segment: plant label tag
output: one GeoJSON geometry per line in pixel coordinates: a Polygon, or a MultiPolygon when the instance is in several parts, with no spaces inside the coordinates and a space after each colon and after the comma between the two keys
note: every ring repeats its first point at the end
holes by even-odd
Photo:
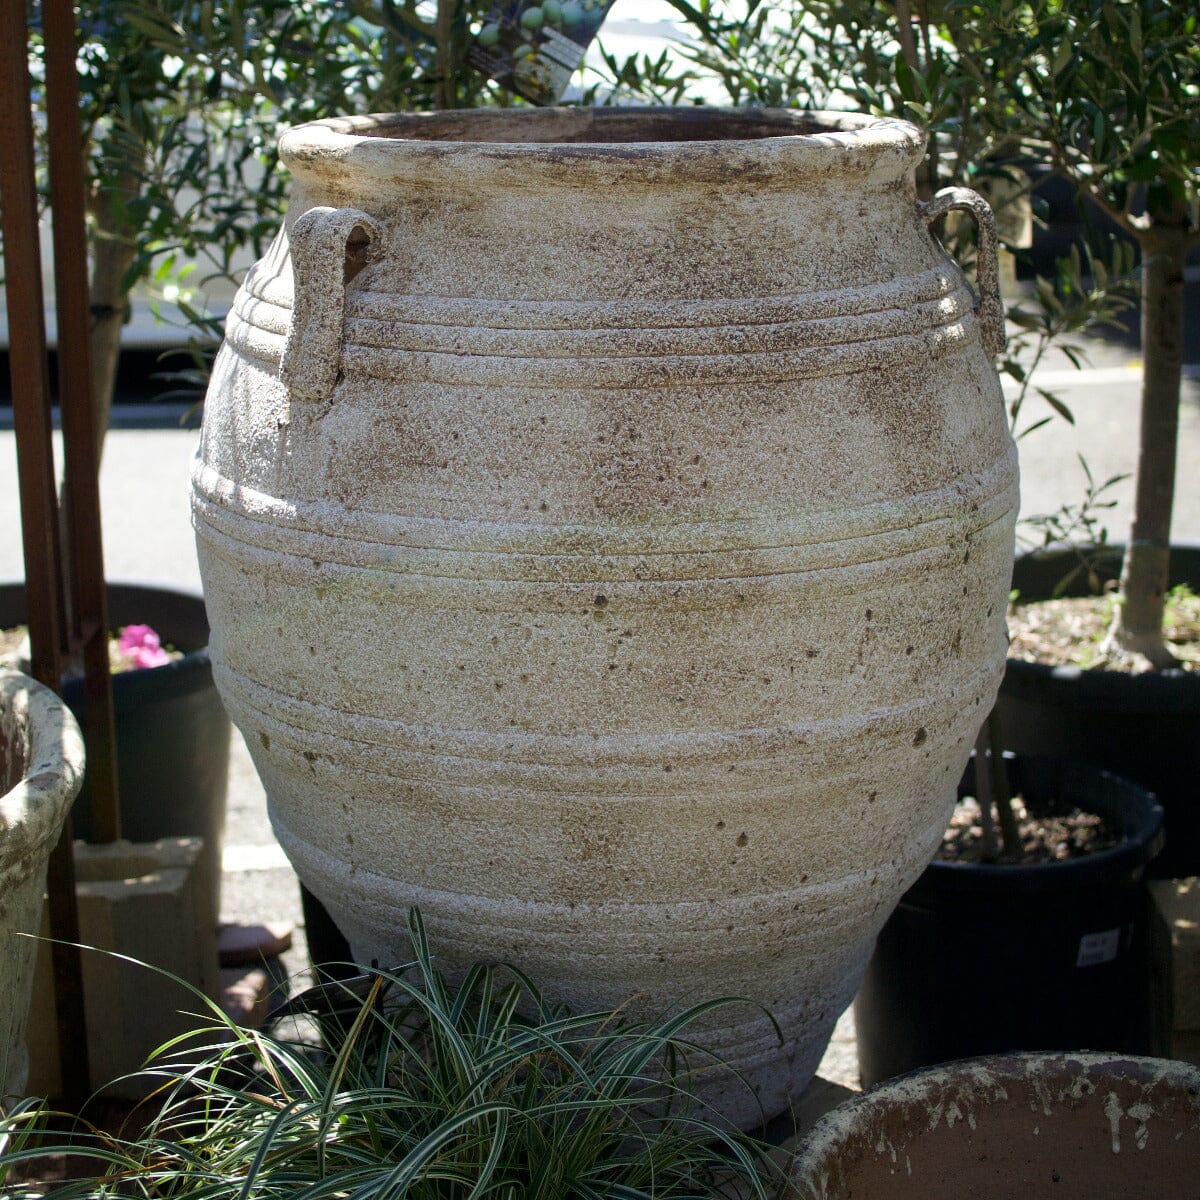
{"type": "Polygon", "coordinates": [[[538,105],[553,105],[561,98],[614,0],[502,0],[492,5],[485,22],[468,49],[467,62],[478,71],[496,80],[501,86],[538,105]]]}
{"type": "Polygon", "coordinates": [[[1120,928],[1114,928],[1105,931],[1084,935],[1080,940],[1076,964],[1077,968],[1098,965],[1112,961],[1118,956],[1120,942],[1120,928]]]}

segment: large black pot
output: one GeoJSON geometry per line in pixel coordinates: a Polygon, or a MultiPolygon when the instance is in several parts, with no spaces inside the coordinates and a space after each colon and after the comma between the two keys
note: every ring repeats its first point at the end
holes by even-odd
{"type": "MultiPolygon", "coordinates": [[[[1166,847],[1149,872],[1156,878],[1200,874],[1200,673],[1175,670],[1133,675],[1124,672],[1058,667],[1009,659],[994,715],[1002,746],[1018,753],[1037,754],[1088,762],[1133,780],[1154,793],[1165,810],[1166,847]]],[[[1021,557],[1014,566],[1013,584],[1025,601],[1047,598],[1077,560],[1069,550],[1021,557]]],[[[1171,549],[1171,584],[1185,583],[1200,591],[1200,547],[1182,546],[1171,549]]],[[[1102,565],[1102,576],[1115,579],[1120,563],[1118,546],[1112,559],[1102,565]]],[[[1087,594],[1086,580],[1080,575],[1066,594],[1087,594]]]]}
{"type": "MultiPolygon", "coordinates": [[[[1119,846],[1075,860],[1027,866],[933,862],[907,893],[883,929],[854,1006],[860,1065],[864,1087],[916,1068],[963,1057],[1023,1050],[1104,1050],[1143,1054],[1166,1053],[1170,1024],[1167,948],[1160,940],[1142,878],[1146,865],[1162,845],[1162,810],[1138,785],[1091,767],[1057,760],[1008,758],[1012,786],[1032,808],[1042,799],[1055,798],[1107,816],[1119,824],[1127,839],[1119,846]]],[[[960,790],[971,792],[972,768],[960,790]]]]}
{"type": "MultiPolygon", "coordinates": [[[[231,726],[214,686],[207,648],[209,629],[202,596],[152,586],[109,584],[108,593],[109,618],[114,629],[130,624],[149,624],[165,642],[186,653],[182,659],[160,667],[120,673],[112,677],[122,832],[131,841],[152,841],[162,837],[196,836],[205,838],[204,868],[213,898],[215,920],[219,914],[220,876],[228,773],[231,726]]],[[[25,622],[24,584],[0,584],[0,628],[25,622]]],[[[86,778],[72,813],[74,835],[87,840],[92,831],[92,801],[86,778]]],[[[67,681],[62,694],[77,716],[84,706],[82,680],[67,681]]]]}

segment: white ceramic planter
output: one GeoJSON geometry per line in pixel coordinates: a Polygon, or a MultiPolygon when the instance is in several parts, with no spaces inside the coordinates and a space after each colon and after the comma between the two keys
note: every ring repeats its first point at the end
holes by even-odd
{"type": "MultiPolygon", "coordinates": [[[[281,149],[295,181],[285,230],[238,294],[213,376],[194,479],[194,513],[218,687],[257,760],[281,844],[365,961],[405,958],[405,909],[418,904],[452,969],[478,958],[515,960],[575,1007],[621,1004],[635,993],[647,1009],[718,994],[746,995],[778,1016],[784,1044],[756,1008],[710,1032],[710,1045],[747,1075],[769,1115],[804,1088],[864,968],[875,932],[934,851],[978,725],[991,706],[1005,658],[1004,613],[1017,500],[1015,456],[990,355],[1003,343],[989,212],[971,192],[916,203],[911,176],[925,139],[905,122],[791,113],[615,109],[461,113],[321,122],[286,133],[281,149]],[[927,229],[953,205],[982,221],[979,301],[927,229]]],[[[752,1099],[721,1097],[739,1121],[758,1119],[752,1099]]]]}
{"type": "Polygon", "coordinates": [[[0,669],[0,1100],[23,1094],[27,1073],[26,1031],[33,969],[49,856],[82,781],[84,769],[84,748],[79,729],[69,710],[53,692],[19,672],[0,669]]]}

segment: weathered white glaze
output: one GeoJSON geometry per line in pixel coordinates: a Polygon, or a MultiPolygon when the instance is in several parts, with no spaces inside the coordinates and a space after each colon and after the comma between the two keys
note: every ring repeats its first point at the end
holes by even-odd
{"type": "Polygon", "coordinates": [[[26,1033],[34,961],[49,857],[84,776],[84,748],[79,729],[69,710],[53,692],[23,674],[0,667],[0,1101],[23,1094],[28,1068],[26,1033]]]}
{"type": "MultiPolygon", "coordinates": [[[[934,851],[978,725],[991,706],[1005,660],[1004,612],[1017,499],[1015,458],[989,353],[1003,343],[987,228],[981,303],[926,228],[952,204],[987,214],[970,192],[917,204],[911,177],[924,137],[905,122],[788,113],[618,109],[464,113],[321,122],[286,133],[281,152],[295,179],[285,230],[238,294],[215,369],[194,478],[194,514],[218,686],[262,773],[279,841],[365,961],[405,957],[405,908],[418,904],[450,968],[481,958],[515,960],[575,1007],[619,1005],[636,993],[648,1009],[723,994],[745,995],[778,1016],[785,1042],[753,1007],[711,1031],[710,1044],[747,1074],[769,1114],[803,1089],[863,970],[876,929],[934,851]]],[[[746,1096],[722,1101],[744,1122],[759,1116],[746,1096]]]]}

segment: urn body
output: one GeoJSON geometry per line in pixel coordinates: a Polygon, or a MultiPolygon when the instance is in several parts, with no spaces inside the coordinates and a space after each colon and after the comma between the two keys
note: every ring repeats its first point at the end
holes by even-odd
{"type": "MultiPolygon", "coordinates": [[[[359,961],[404,961],[407,907],[418,904],[446,965],[512,960],[577,1009],[637,1001],[648,1009],[732,993],[754,1002],[706,1036],[750,1081],[767,1116],[803,1090],[864,969],[876,931],[931,857],[1002,671],[1016,495],[1015,455],[989,353],[1002,338],[986,211],[970,192],[917,203],[911,178],[924,138],[905,122],[794,113],[617,109],[450,113],[319,122],[287,132],[280,145],[295,182],[284,230],[237,296],[213,376],[194,479],[194,513],[218,685],[261,770],[277,835],[302,877],[347,935],[359,961]],[[928,231],[929,223],[955,205],[974,208],[982,223],[979,298],[928,231]]],[[[728,1079],[711,1087],[739,1122],[755,1123],[759,1108],[728,1079]]]]}

